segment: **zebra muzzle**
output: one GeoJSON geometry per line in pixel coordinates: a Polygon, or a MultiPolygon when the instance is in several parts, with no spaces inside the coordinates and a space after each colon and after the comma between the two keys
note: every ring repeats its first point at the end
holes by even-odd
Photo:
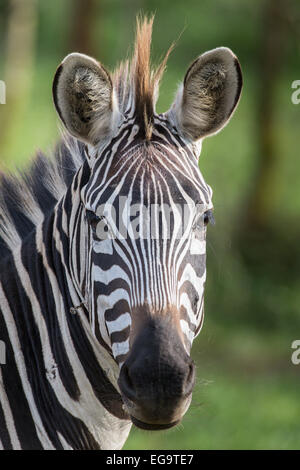
{"type": "Polygon", "coordinates": [[[121,369],[118,381],[125,407],[133,423],[139,428],[151,430],[167,429],[178,424],[190,405],[195,378],[195,368],[193,362],[186,352],[176,329],[164,318],[152,318],[141,330],[135,340],[127,358],[121,369]]]}

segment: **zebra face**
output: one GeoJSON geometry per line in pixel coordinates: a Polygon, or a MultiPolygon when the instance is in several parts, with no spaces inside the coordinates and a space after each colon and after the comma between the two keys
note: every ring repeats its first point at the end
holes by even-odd
{"type": "Polygon", "coordinates": [[[189,356],[193,339],[200,331],[203,321],[203,301],[206,272],[205,261],[206,225],[212,217],[211,189],[205,182],[198,168],[195,149],[174,136],[164,116],[157,116],[151,142],[146,144],[139,139],[119,153],[119,147],[96,162],[89,182],[82,192],[85,209],[86,228],[89,233],[89,256],[88,260],[89,300],[92,327],[96,335],[106,342],[121,369],[119,382],[125,403],[135,424],[148,429],[173,425],[179,420],[189,405],[195,376],[193,363],[189,356]],[[137,407],[134,398],[137,394],[144,399],[137,407]],[[157,411],[152,410],[153,401],[158,407],[157,411]]]}
{"type": "Polygon", "coordinates": [[[166,114],[157,115],[154,109],[159,77],[163,67],[150,73],[149,64],[149,32],[150,24],[139,25],[135,55],[130,68],[126,64],[112,76],[95,60],[80,54],[70,54],[58,68],[53,87],[55,104],[61,119],[70,133],[87,144],[86,150],[90,171],[89,181],[81,190],[82,211],[85,227],[81,242],[85,255],[86,282],[84,296],[88,307],[91,327],[95,335],[110,351],[120,368],[119,386],[125,407],[133,422],[139,427],[147,429],[161,429],[170,427],[179,422],[190,404],[195,377],[195,368],[190,356],[191,346],[203,323],[203,302],[206,271],[206,226],[212,219],[211,189],[205,182],[198,168],[198,159],[203,138],[220,130],[226,124],[237,104],[241,89],[241,72],[237,59],[228,48],[219,48],[202,55],[189,68],[172,107],[166,114]]]}
{"type": "Polygon", "coordinates": [[[144,311],[144,322],[150,317],[169,315],[171,311],[185,350],[188,354],[194,337],[200,330],[203,318],[203,295],[205,279],[205,248],[206,226],[211,216],[211,190],[201,176],[193,150],[173,136],[161,117],[157,117],[159,133],[153,130],[152,141],[146,145],[138,141],[120,153],[117,149],[95,165],[92,177],[82,193],[89,236],[89,256],[88,267],[90,311],[92,315],[91,323],[111,349],[116,360],[121,366],[128,354],[144,311]]]}

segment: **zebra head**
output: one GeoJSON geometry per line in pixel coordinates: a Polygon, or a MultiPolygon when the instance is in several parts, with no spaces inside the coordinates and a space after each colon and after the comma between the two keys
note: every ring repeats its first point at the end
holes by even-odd
{"type": "Polygon", "coordinates": [[[61,119],[69,133],[86,144],[86,154],[89,176],[81,191],[83,222],[78,245],[83,252],[85,278],[83,295],[89,311],[91,327],[95,335],[109,350],[120,367],[119,386],[125,407],[134,424],[144,429],[161,429],[170,427],[179,422],[190,404],[195,377],[195,368],[190,356],[191,346],[203,323],[203,300],[206,271],[206,250],[205,246],[206,226],[212,219],[212,191],[205,182],[198,167],[198,160],[202,139],[221,130],[230,118],[238,102],[242,84],[241,72],[237,57],[228,49],[223,47],[207,52],[196,59],[189,68],[173,104],[168,112],[161,114],[155,112],[158,84],[168,56],[156,70],[150,70],[151,20],[138,25],[134,57],[130,64],[124,63],[112,76],[96,60],[81,54],[69,54],[57,69],[53,88],[55,105],[61,119]]]}

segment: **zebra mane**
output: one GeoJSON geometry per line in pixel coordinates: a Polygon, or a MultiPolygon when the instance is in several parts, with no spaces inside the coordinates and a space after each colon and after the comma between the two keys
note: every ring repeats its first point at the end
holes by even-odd
{"type": "Polygon", "coordinates": [[[0,259],[2,259],[25,239],[53,208],[65,193],[72,181],[74,175],[84,161],[84,144],[71,137],[64,135],[61,141],[57,146],[51,159],[41,152],[38,152],[33,162],[27,171],[14,174],[9,173],[0,175],[0,259]]]}
{"type": "Polygon", "coordinates": [[[133,56],[131,60],[121,63],[120,67],[113,73],[113,79],[114,87],[118,97],[119,107],[123,113],[133,103],[134,114],[138,118],[141,128],[144,132],[146,140],[150,140],[152,133],[155,105],[158,98],[159,84],[165,69],[168,58],[175,45],[171,45],[161,62],[155,68],[151,64],[151,47],[152,31],[154,16],[149,18],[145,18],[137,17],[136,24],[136,38],[133,56]]]}

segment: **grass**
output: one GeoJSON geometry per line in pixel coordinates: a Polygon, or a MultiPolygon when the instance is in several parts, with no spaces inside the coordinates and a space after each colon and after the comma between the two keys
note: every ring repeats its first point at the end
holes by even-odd
{"type": "Polygon", "coordinates": [[[128,450],[149,449],[210,449],[299,449],[299,435],[300,431],[299,416],[300,412],[299,391],[299,380],[295,377],[286,377],[283,382],[281,374],[270,374],[263,377],[252,377],[247,378],[232,374],[223,374],[221,370],[210,375],[214,377],[213,381],[197,387],[191,407],[181,425],[173,430],[162,432],[152,433],[133,429],[124,448],[128,450]]]}

